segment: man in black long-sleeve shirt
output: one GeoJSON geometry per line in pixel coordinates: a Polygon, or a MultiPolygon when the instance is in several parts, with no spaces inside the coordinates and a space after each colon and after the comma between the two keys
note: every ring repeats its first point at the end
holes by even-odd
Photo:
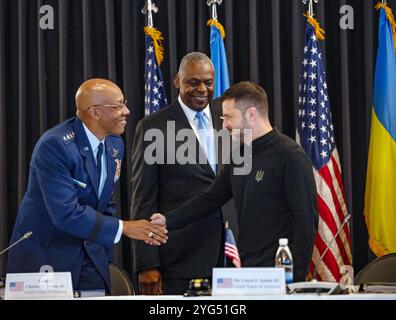
{"type": "MultiPolygon", "coordinates": [[[[231,165],[226,165],[210,188],[182,206],[166,215],[168,230],[181,228],[208,215],[233,196],[238,214],[239,230],[238,243],[242,265],[246,267],[273,267],[279,238],[288,238],[294,260],[294,281],[304,281],[307,273],[318,223],[317,202],[317,193],[310,160],[298,144],[272,127],[269,121],[267,95],[261,87],[251,82],[242,82],[229,88],[223,96],[223,128],[228,129],[233,139],[239,139],[251,153],[252,164],[250,173],[243,175],[235,175],[237,165],[231,161],[231,165]],[[243,134],[247,128],[251,134],[243,134]]],[[[161,220],[161,216],[155,214],[152,218],[161,220]]]]}

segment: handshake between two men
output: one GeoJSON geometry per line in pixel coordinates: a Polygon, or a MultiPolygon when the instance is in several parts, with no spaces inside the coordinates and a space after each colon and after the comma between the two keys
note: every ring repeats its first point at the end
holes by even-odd
{"type": "Polygon", "coordinates": [[[166,225],[166,220],[165,216],[160,213],[154,213],[150,218],[152,224],[164,227],[165,229],[166,225]]]}
{"type": "Polygon", "coordinates": [[[144,220],[137,220],[123,221],[123,230],[122,234],[127,237],[132,239],[143,240],[147,244],[157,246],[161,245],[166,243],[168,238],[167,234],[168,232],[166,228],[166,219],[161,213],[156,213],[151,216],[150,221],[144,220]]]}
{"type": "Polygon", "coordinates": [[[123,224],[123,235],[133,239],[142,240],[147,244],[152,245],[158,246],[166,243],[168,238],[167,234],[168,232],[166,228],[166,219],[163,215],[159,213],[155,213],[150,218],[151,222],[146,220],[124,221],[123,224]]]}

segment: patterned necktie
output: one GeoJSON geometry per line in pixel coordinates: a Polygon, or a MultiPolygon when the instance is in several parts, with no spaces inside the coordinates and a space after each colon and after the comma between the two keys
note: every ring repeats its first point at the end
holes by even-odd
{"type": "Polygon", "coordinates": [[[203,111],[199,111],[198,113],[197,111],[195,118],[197,121],[197,126],[201,144],[204,150],[209,163],[212,168],[213,172],[217,173],[216,172],[216,160],[215,160],[212,148],[212,144],[213,140],[210,134],[210,129],[209,131],[207,120],[208,120],[206,115],[203,111]]]}
{"type": "Polygon", "coordinates": [[[103,147],[103,143],[100,143],[98,147],[98,150],[96,159],[98,178],[98,190],[99,188],[101,175],[102,169],[102,163],[103,147]]]}

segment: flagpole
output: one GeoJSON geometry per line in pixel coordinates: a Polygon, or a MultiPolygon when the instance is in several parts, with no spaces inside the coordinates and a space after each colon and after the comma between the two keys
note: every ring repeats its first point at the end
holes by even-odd
{"type": "Polygon", "coordinates": [[[222,0],[207,0],[207,6],[211,7],[211,17],[212,19],[217,21],[218,20],[217,11],[217,5],[221,5],[222,4],[222,0]]]}
{"type": "Polygon", "coordinates": [[[158,12],[158,8],[155,3],[151,0],[146,0],[146,2],[145,6],[141,9],[142,14],[147,15],[147,26],[152,28],[154,26],[153,21],[153,12],[156,13],[158,12]]]}
{"type": "MultiPolygon", "coordinates": [[[[227,257],[224,253],[224,267],[227,267],[227,257]]],[[[228,221],[226,221],[225,224],[225,230],[224,228],[225,232],[224,234],[225,236],[227,231],[226,231],[228,228],[228,221]]],[[[227,240],[225,239],[224,239],[225,241],[227,240]]]]}
{"type": "MultiPolygon", "coordinates": [[[[306,4],[308,3],[309,4],[308,9],[308,14],[313,17],[314,15],[313,6],[313,2],[318,3],[318,0],[302,0],[303,3],[306,4]]],[[[381,0],[383,1],[385,0],[381,0]]]]}

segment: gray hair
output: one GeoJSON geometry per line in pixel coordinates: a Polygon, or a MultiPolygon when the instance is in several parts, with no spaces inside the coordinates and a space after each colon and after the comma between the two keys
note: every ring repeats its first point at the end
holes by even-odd
{"type": "Polygon", "coordinates": [[[206,54],[199,52],[191,52],[184,56],[180,64],[178,72],[178,76],[184,74],[187,66],[190,62],[201,63],[207,62],[211,64],[211,65],[214,70],[214,66],[211,60],[206,54]]]}

